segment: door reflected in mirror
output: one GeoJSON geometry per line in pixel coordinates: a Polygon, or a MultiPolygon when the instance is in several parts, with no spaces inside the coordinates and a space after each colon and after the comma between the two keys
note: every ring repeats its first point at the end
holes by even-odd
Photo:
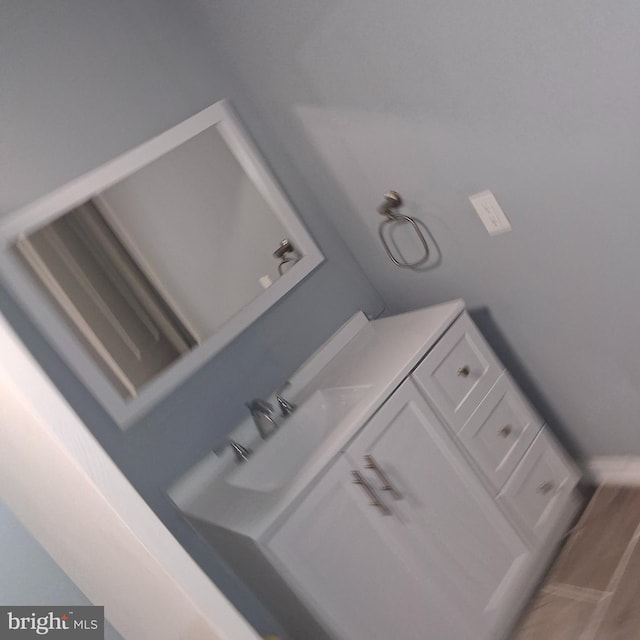
{"type": "Polygon", "coordinates": [[[323,261],[321,255],[225,101],[216,104],[178,126],[8,218],[0,229],[5,245],[0,264],[17,297],[90,388],[123,426],[158,400],[223,347],[323,261]]]}

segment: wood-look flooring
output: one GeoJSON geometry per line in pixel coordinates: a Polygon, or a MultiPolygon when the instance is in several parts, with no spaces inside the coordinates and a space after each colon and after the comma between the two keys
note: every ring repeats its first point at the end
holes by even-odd
{"type": "Polygon", "coordinates": [[[598,489],[581,518],[513,636],[511,640],[640,640],[640,496],[640,489],[604,486],[598,489]]]}

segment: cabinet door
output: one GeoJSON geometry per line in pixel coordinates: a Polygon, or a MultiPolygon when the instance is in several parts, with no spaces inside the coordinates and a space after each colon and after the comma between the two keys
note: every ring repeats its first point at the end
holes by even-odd
{"type": "Polygon", "coordinates": [[[521,579],[528,554],[528,549],[486,491],[434,413],[422,397],[412,380],[408,378],[380,410],[346,452],[353,465],[365,470],[366,476],[393,511],[392,519],[399,531],[396,551],[406,564],[422,571],[425,580],[431,580],[431,567],[438,566],[437,575],[444,575],[442,587],[453,592],[461,615],[477,622],[472,637],[476,639],[494,637],[492,630],[498,619],[501,605],[511,586],[521,579]]]}
{"type": "Polygon", "coordinates": [[[402,534],[402,523],[395,513],[386,515],[370,501],[362,486],[353,483],[353,466],[343,456],[329,470],[267,543],[267,547],[279,571],[324,626],[332,638],[339,640],[369,640],[373,638],[407,640],[466,640],[477,637],[473,622],[466,617],[438,564],[415,566],[400,550],[399,538],[402,534]]]}

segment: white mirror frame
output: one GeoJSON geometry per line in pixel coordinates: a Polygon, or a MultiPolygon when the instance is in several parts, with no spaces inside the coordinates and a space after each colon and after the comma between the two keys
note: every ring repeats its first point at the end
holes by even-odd
{"type": "Polygon", "coordinates": [[[220,351],[274,304],[323,262],[324,257],[302,224],[293,208],[233,111],[228,101],[222,100],[162,134],[69,183],[29,205],[0,218],[0,274],[12,293],[44,335],[121,428],[125,429],[220,351]],[[225,323],[209,338],[176,361],[141,389],[134,398],[123,398],[78,340],[53,301],[49,299],[11,248],[20,239],[113,185],[212,126],[217,130],[248,176],[287,230],[288,236],[304,256],[268,288],[225,323]]]}

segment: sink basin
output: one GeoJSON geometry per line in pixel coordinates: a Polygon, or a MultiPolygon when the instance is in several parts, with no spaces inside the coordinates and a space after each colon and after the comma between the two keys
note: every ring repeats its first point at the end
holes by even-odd
{"type": "Polygon", "coordinates": [[[350,386],[325,389],[317,391],[298,407],[294,414],[286,418],[275,434],[262,444],[246,462],[235,467],[224,479],[227,483],[236,487],[261,492],[273,491],[284,486],[294,478],[319,445],[366,393],[368,386],[350,386]]]}

